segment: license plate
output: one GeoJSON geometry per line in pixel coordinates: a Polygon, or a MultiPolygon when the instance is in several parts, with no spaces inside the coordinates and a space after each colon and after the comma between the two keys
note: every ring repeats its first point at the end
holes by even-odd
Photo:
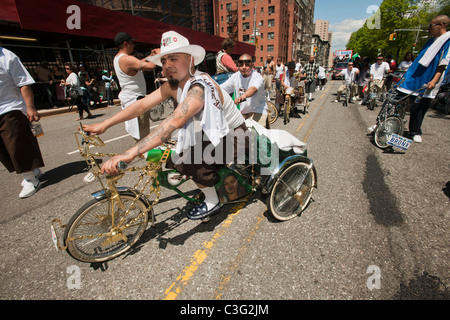
{"type": "Polygon", "coordinates": [[[392,146],[395,147],[399,148],[406,151],[409,147],[412,142],[412,140],[406,138],[398,135],[396,134],[392,134],[388,139],[387,143],[392,146]]]}

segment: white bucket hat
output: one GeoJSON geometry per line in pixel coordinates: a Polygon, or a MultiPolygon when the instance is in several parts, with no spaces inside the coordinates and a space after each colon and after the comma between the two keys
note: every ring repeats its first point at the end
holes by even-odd
{"type": "Polygon", "coordinates": [[[162,67],[161,58],[164,56],[173,53],[184,53],[188,54],[192,56],[194,60],[194,65],[198,65],[204,60],[206,52],[204,48],[200,46],[196,45],[190,45],[188,39],[178,33],[174,31],[168,31],[163,34],[161,40],[161,44],[160,53],[156,55],[152,56],[146,58],[146,60],[155,64],[162,67]]]}

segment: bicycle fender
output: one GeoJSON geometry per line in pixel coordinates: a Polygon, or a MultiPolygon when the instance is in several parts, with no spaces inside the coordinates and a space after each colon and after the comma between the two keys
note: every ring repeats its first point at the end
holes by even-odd
{"type": "Polygon", "coordinates": [[[262,189],[262,194],[269,194],[271,191],[273,186],[278,179],[282,172],[294,163],[303,162],[309,165],[313,171],[315,176],[315,187],[317,188],[318,184],[317,179],[318,181],[316,168],[313,163],[312,159],[299,155],[295,155],[287,158],[279,165],[277,169],[275,169],[273,174],[267,179],[267,181],[262,189]]]}

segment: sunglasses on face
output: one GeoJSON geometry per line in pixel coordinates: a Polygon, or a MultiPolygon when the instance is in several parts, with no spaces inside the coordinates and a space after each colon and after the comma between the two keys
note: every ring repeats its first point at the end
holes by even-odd
{"type": "Polygon", "coordinates": [[[438,24],[430,24],[428,28],[429,29],[433,28],[433,27],[441,25],[441,23],[436,23],[438,24]]]}
{"type": "Polygon", "coordinates": [[[252,65],[252,61],[250,60],[238,60],[238,66],[243,66],[244,64],[248,66],[251,66],[252,65]]]}

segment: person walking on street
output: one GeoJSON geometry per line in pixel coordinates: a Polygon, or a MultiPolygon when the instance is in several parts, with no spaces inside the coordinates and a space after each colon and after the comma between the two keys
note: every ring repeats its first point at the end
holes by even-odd
{"type": "Polygon", "coordinates": [[[30,122],[39,121],[40,116],[35,107],[34,102],[33,93],[30,86],[35,82],[23,65],[18,57],[12,52],[0,46],[0,159],[2,163],[10,173],[15,172],[18,174],[23,174],[22,189],[19,195],[20,198],[26,198],[31,196],[37,192],[41,186],[39,178],[42,174],[39,168],[44,167],[44,163],[38,142],[30,128],[30,122]]]}
{"type": "Polygon", "coordinates": [[[65,70],[68,75],[67,79],[61,81],[61,85],[66,87],[66,90],[70,90],[73,89],[77,94],[72,104],[77,105],[79,116],[79,118],[75,119],[76,121],[83,120],[83,111],[85,111],[89,114],[87,118],[91,118],[93,117],[87,105],[83,101],[83,89],[81,88],[81,84],[80,80],[77,75],[74,71],[74,69],[70,63],[65,64],[65,70]]]}
{"type": "Polygon", "coordinates": [[[107,70],[103,70],[102,73],[102,80],[104,81],[105,85],[106,95],[108,108],[114,106],[112,95],[111,83],[113,79],[112,71],[111,71],[109,76],[108,77],[108,72],[107,70]]]}
{"type": "MultiPolygon", "coordinates": [[[[135,48],[135,40],[128,34],[124,32],[118,32],[115,37],[114,42],[119,51],[114,59],[114,67],[121,89],[119,96],[122,109],[124,109],[139,99],[142,99],[146,94],[146,84],[143,71],[149,71],[154,70],[156,65],[146,60],[150,57],[140,60],[132,55],[135,48]]],[[[126,131],[137,141],[148,135],[150,131],[149,111],[138,117],[125,122],[126,131]]],[[[157,54],[154,49],[151,54],[157,54]]]]}
{"type": "Polygon", "coordinates": [[[308,63],[303,67],[302,73],[306,76],[305,81],[305,94],[309,100],[310,101],[312,101],[312,93],[315,92],[315,84],[317,80],[319,71],[319,66],[315,61],[315,56],[310,56],[308,63]]]}
{"type": "Polygon", "coordinates": [[[402,94],[408,94],[417,90],[426,85],[427,90],[419,102],[415,102],[418,93],[413,94],[410,101],[411,105],[409,125],[409,133],[413,138],[414,141],[418,143],[422,142],[422,124],[426,113],[432,100],[436,97],[443,79],[442,75],[444,74],[449,62],[448,56],[450,44],[450,31],[446,32],[450,22],[449,16],[441,15],[433,19],[428,28],[429,35],[433,38],[428,40],[404,76],[404,80],[397,89],[402,94]]]}

